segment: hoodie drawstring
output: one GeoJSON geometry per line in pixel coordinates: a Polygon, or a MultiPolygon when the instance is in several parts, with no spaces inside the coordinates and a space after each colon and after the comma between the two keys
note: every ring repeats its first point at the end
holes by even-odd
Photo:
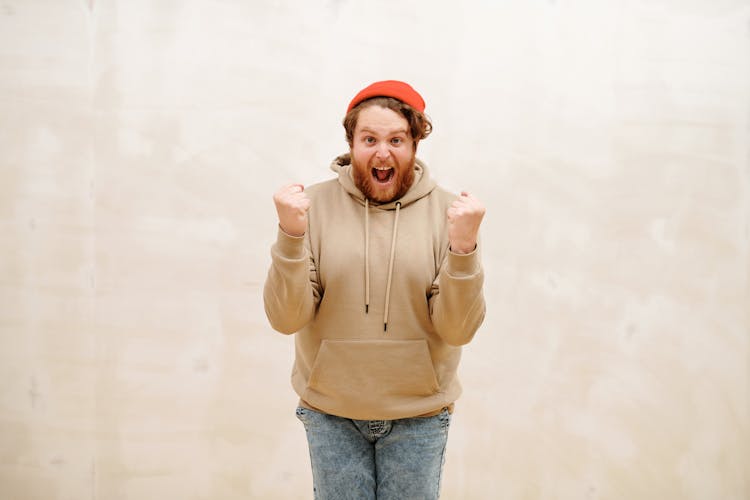
{"type": "Polygon", "coordinates": [[[369,311],[370,287],[369,280],[370,282],[369,255],[369,206],[368,199],[365,197],[365,309],[366,315],[369,311]]]}
{"type": "Polygon", "coordinates": [[[384,332],[387,331],[387,327],[389,307],[390,293],[392,277],[392,273],[395,257],[396,241],[398,226],[399,214],[401,203],[397,201],[396,207],[393,231],[389,263],[387,282],[384,315],[384,332]]]}
{"type": "MultiPolygon", "coordinates": [[[[397,201],[396,205],[394,222],[388,269],[385,301],[384,316],[383,320],[384,324],[384,331],[387,331],[387,326],[389,310],[390,293],[395,255],[399,216],[401,203],[397,201]]],[[[365,198],[365,309],[366,315],[369,311],[370,289],[369,243],[369,202],[365,198]]]]}

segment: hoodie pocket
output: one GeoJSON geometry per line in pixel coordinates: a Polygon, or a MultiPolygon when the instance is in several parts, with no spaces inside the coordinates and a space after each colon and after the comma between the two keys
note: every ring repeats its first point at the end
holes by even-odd
{"type": "Polygon", "coordinates": [[[304,399],[323,408],[334,408],[344,415],[376,415],[384,411],[391,412],[398,408],[419,407],[419,401],[436,394],[439,388],[426,340],[323,340],[312,369],[304,399]]]}

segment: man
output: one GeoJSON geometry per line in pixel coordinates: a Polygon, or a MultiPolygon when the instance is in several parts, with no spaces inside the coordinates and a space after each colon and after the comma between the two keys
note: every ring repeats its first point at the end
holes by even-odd
{"type": "Polygon", "coordinates": [[[331,167],[339,177],[305,189],[301,184],[286,185],[273,195],[280,224],[264,293],[265,311],[273,328],[287,334],[296,332],[292,384],[301,399],[296,413],[307,431],[316,499],[438,499],[450,415],[461,390],[456,374],[462,345],[470,341],[484,318],[483,273],[477,249],[478,232],[485,209],[477,199],[464,191],[458,198],[435,185],[425,164],[416,158],[417,144],[432,132],[422,97],[407,83],[383,80],[366,87],[352,99],[343,122],[350,152],[335,159],[331,167]]]}

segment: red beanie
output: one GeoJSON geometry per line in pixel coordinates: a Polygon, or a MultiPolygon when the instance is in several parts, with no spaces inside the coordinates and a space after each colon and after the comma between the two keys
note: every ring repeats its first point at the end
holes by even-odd
{"type": "Polygon", "coordinates": [[[361,90],[351,101],[347,109],[347,113],[353,109],[356,105],[365,100],[374,97],[391,97],[401,101],[407,104],[420,112],[424,112],[425,107],[425,103],[421,95],[414,90],[410,85],[404,82],[393,80],[387,80],[374,83],[361,90]]]}

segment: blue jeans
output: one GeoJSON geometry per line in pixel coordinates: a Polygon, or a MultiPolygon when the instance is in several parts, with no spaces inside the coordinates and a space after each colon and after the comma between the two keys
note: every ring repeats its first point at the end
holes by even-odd
{"type": "Polygon", "coordinates": [[[391,420],[355,420],[338,417],[299,407],[295,413],[305,426],[311,459],[314,488],[314,499],[319,500],[365,500],[369,499],[392,500],[434,500],[439,498],[441,476],[451,415],[446,408],[437,416],[391,420]]]}

